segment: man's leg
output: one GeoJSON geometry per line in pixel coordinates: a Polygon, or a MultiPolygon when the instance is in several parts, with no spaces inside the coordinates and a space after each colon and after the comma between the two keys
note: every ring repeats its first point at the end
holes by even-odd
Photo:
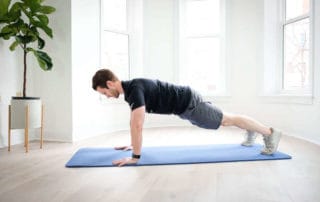
{"type": "Polygon", "coordinates": [[[248,146],[253,145],[254,139],[250,139],[250,133],[255,132],[263,134],[263,138],[265,145],[262,151],[261,150],[261,154],[270,155],[276,152],[282,134],[281,132],[268,127],[253,119],[249,117],[241,115],[236,115],[227,113],[223,113],[223,117],[221,123],[221,125],[226,126],[236,126],[240,128],[244,129],[248,131],[247,141],[246,141],[241,145],[248,146]],[[248,143],[248,145],[245,144],[248,143]]]}
{"type": "Polygon", "coordinates": [[[223,117],[221,123],[222,126],[235,126],[245,130],[259,133],[263,135],[267,136],[272,134],[272,129],[255,120],[247,116],[241,115],[232,114],[228,113],[223,113],[223,117]]]}

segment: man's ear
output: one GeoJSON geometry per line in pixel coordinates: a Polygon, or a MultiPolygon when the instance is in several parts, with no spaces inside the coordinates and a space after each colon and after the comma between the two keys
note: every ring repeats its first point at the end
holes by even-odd
{"type": "Polygon", "coordinates": [[[106,81],[106,85],[108,89],[115,87],[114,86],[114,82],[110,81],[106,81]]]}

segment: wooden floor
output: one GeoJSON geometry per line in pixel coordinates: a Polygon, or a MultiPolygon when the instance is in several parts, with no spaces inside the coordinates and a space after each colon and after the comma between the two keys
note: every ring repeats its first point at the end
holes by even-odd
{"type": "MultiPolygon", "coordinates": [[[[64,143],[45,142],[43,150],[38,149],[38,142],[31,142],[29,154],[24,153],[23,145],[14,145],[10,153],[4,148],[0,149],[0,202],[34,202],[67,201],[84,202],[101,201],[106,202],[123,201],[134,202],[138,201],[147,202],[158,202],[169,201],[186,202],[193,201],[197,202],[222,201],[230,202],[235,201],[240,201],[250,202],[277,201],[281,202],[292,201],[300,202],[305,201],[320,202],[320,146],[292,137],[284,136],[278,149],[293,156],[292,160],[246,162],[205,164],[156,166],[133,167],[69,168],[63,166],[80,147],[106,147],[124,145],[129,142],[129,132],[119,132],[111,134],[104,135],[72,144],[64,143]]],[[[221,129],[217,131],[205,130],[191,127],[185,128],[176,127],[170,128],[145,129],[144,134],[144,146],[212,144],[239,143],[243,138],[242,131],[235,129],[221,129]]]]}

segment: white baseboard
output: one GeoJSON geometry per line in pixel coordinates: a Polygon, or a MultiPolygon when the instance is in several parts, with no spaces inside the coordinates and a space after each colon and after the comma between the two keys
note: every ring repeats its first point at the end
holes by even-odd
{"type": "Polygon", "coordinates": [[[320,141],[313,140],[308,138],[302,137],[295,134],[290,134],[286,133],[287,136],[292,137],[306,141],[320,146],[320,141]]]}

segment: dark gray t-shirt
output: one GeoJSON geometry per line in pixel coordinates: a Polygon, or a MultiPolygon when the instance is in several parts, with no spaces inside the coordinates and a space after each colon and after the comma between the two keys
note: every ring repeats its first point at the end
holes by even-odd
{"type": "Polygon", "coordinates": [[[157,80],[146,79],[140,78],[142,79],[135,79],[126,81],[122,81],[122,86],[124,90],[125,101],[127,101],[132,111],[133,110],[144,105],[148,113],[167,114],[179,114],[183,113],[186,109],[190,101],[191,97],[191,91],[190,87],[186,86],[181,86],[175,85],[157,80]]]}

